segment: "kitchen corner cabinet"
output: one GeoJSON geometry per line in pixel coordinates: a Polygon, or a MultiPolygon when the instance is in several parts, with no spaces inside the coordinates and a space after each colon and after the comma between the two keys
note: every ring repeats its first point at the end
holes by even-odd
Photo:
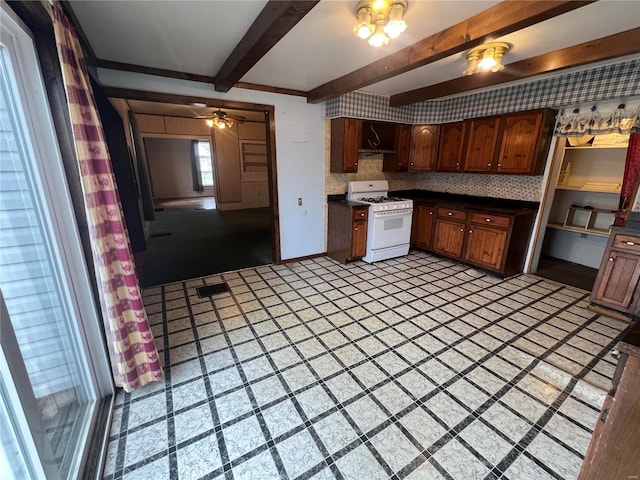
{"type": "Polygon", "coordinates": [[[439,125],[414,125],[411,136],[411,145],[409,157],[409,171],[432,171],[435,166],[438,148],[439,125]]]}
{"type": "Polygon", "coordinates": [[[469,121],[467,146],[465,151],[464,164],[463,168],[465,172],[475,173],[482,172],[491,172],[494,165],[494,160],[498,138],[500,123],[500,117],[489,117],[471,120],[469,121]]]}
{"type": "Polygon", "coordinates": [[[343,263],[360,259],[365,256],[366,252],[368,212],[369,208],[368,205],[351,205],[344,203],[329,202],[328,207],[328,239],[327,254],[331,257],[343,263]]]}
{"type": "Polygon", "coordinates": [[[437,213],[435,224],[435,230],[433,236],[433,244],[432,248],[434,252],[458,259],[462,258],[463,246],[464,244],[467,214],[466,211],[448,208],[438,207],[436,211],[437,213]]]}
{"type": "Polygon", "coordinates": [[[337,118],[331,120],[331,148],[330,171],[334,173],[353,173],[357,172],[358,160],[358,150],[361,142],[362,132],[362,121],[358,119],[346,118],[337,118]]]}
{"type": "Polygon", "coordinates": [[[462,158],[465,138],[467,127],[467,122],[457,122],[441,125],[440,130],[440,134],[438,156],[435,170],[443,172],[456,172],[461,170],[462,166],[462,158]]]}
{"type": "Polygon", "coordinates": [[[431,242],[433,229],[435,221],[435,207],[431,205],[416,203],[414,203],[411,231],[411,246],[428,250],[431,249],[431,242]]]}
{"type": "Polygon", "coordinates": [[[622,229],[614,228],[607,244],[601,264],[592,290],[591,301],[609,308],[636,315],[640,314],[640,302],[636,293],[640,282],[640,234],[628,234],[622,229]]]}
{"type": "Polygon", "coordinates": [[[579,473],[578,480],[618,479],[623,480],[638,478],[640,469],[638,450],[640,443],[640,429],[636,427],[640,422],[640,355],[640,323],[636,323],[625,335],[616,348],[619,352],[619,359],[613,379],[612,387],[605,399],[579,473]]]}
{"type": "Polygon", "coordinates": [[[400,124],[395,127],[395,136],[394,147],[395,153],[385,153],[383,159],[383,166],[382,170],[385,172],[407,172],[409,167],[409,157],[411,142],[411,137],[412,129],[411,125],[400,124]]]}
{"type": "Polygon", "coordinates": [[[552,134],[553,125],[555,121],[555,111],[545,109],[508,115],[502,118],[503,127],[500,151],[498,155],[496,169],[496,173],[519,174],[533,175],[542,173],[552,134]]]}

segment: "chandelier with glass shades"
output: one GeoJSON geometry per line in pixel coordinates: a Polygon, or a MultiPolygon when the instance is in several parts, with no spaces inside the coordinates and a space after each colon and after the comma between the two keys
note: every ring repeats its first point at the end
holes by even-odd
{"type": "Polygon", "coordinates": [[[357,22],[353,30],[355,35],[363,39],[368,39],[369,44],[375,47],[379,47],[389,43],[391,39],[396,38],[407,29],[407,25],[403,18],[404,14],[409,6],[407,0],[362,0],[357,3],[355,14],[357,22]]]}
{"type": "Polygon", "coordinates": [[[466,53],[467,63],[467,68],[462,72],[466,75],[470,75],[481,72],[497,72],[503,69],[502,58],[509,49],[508,43],[493,42],[477,46],[471,49],[466,53]]]}

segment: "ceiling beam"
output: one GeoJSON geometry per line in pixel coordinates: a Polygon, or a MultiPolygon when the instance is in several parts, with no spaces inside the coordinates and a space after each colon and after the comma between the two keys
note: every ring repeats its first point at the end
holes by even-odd
{"type": "Polygon", "coordinates": [[[184,105],[203,104],[210,107],[228,109],[254,111],[260,111],[264,112],[273,110],[273,106],[263,104],[259,104],[197,96],[172,94],[115,87],[110,87],[106,86],[103,90],[106,96],[112,98],[121,98],[129,100],[136,100],[184,105]]]}
{"type": "Polygon", "coordinates": [[[307,92],[308,103],[317,103],[387,79],[464,51],[486,42],[595,2],[591,1],[525,1],[509,0],[496,5],[453,26],[425,38],[415,44],[332,81],[319,86],[307,92]]]}
{"type": "MultiPolygon", "coordinates": [[[[189,73],[171,70],[113,61],[98,59],[95,65],[100,68],[131,72],[185,80],[212,84],[216,84],[216,77],[189,73]]],[[[289,95],[306,97],[306,92],[299,90],[242,82],[238,82],[233,86],[240,88],[289,95]]]]}
{"type": "Polygon", "coordinates": [[[112,61],[102,59],[98,59],[96,62],[97,67],[101,68],[124,71],[139,73],[158,76],[205,83],[215,84],[216,79],[215,77],[165,69],[112,61]]]}
{"type": "Polygon", "coordinates": [[[317,4],[319,0],[305,1],[294,1],[270,0],[257,17],[242,39],[228,57],[216,75],[215,90],[221,92],[226,92],[235,84],[281,39],[317,4]]]}
{"type": "Polygon", "coordinates": [[[640,53],[640,28],[634,29],[540,55],[506,65],[502,71],[494,73],[487,72],[461,77],[448,81],[390,96],[390,106],[398,107],[436,98],[457,94],[477,89],[523,79],[541,74],[624,56],[640,53]]]}

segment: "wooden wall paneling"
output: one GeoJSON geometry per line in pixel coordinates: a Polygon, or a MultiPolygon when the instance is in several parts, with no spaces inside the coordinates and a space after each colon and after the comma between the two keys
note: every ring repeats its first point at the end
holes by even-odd
{"type": "Polygon", "coordinates": [[[266,133],[265,124],[262,122],[255,122],[246,121],[242,122],[238,122],[238,138],[241,140],[266,140],[266,133]]]}
{"type": "Polygon", "coordinates": [[[135,116],[141,133],[157,133],[162,134],[166,133],[164,117],[160,115],[156,115],[142,114],[136,113],[135,116]]]}
{"type": "Polygon", "coordinates": [[[223,130],[217,128],[213,129],[215,146],[214,160],[216,164],[216,169],[218,177],[218,203],[242,202],[242,196],[240,156],[238,147],[237,126],[234,124],[231,128],[227,128],[223,130]]]}
{"type": "Polygon", "coordinates": [[[164,119],[166,134],[195,135],[200,135],[209,136],[211,133],[211,129],[203,119],[199,119],[179,117],[165,116],[164,119]]]}

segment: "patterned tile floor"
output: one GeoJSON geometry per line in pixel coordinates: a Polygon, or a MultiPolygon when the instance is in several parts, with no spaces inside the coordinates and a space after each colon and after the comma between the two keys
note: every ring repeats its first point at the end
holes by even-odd
{"type": "Polygon", "coordinates": [[[429,254],[412,251],[409,256],[371,264],[339,264],[325,257],[279,266],[264,266],[145,290],[145,302],[160,353],[164,357],[167,382],[149,385],[133,394],[118,394],[104,475],[106,479],[346,479],[484,479],[535,480],[576,478],[608,385],[615,369],[615,360],[609,355],[626,325],[586,310],[588,293],[526,274],[504,280],[429,254]],[[196,287],[225,281],[231,292],[199,299],[196,287]]]}

